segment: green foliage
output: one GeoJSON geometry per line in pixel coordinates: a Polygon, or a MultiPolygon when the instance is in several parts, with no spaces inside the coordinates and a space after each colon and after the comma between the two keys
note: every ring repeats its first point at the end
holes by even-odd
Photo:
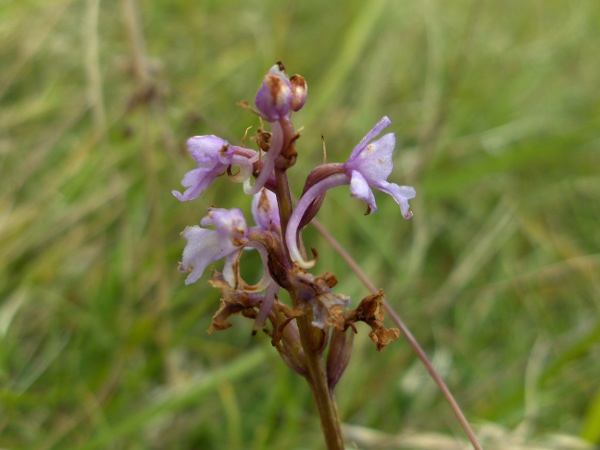
{"type": "MultiPolygon", "coordinates": [[[[399,145],[391,181],[415,186],[414,219],[406,223],[392,200],[379,195],[377,215],[363,217],[364,207],[341,191],[329,193],[319,217],[381,288],[435,361],[467,415],[489,442],[542,442],[548,448],[576,448],[557,433],[599,441],[600,311],[600,141],[599,38],[600,4],[593,1],[390,1],[168,1],[32,0],[0,4],[0,274],[0,448],[223,449],[320,448],[322,440],[308,389],[278,358],[265,335],[250,336],[251,323],[234,317],[232,329],[206,336],[219,297],[203,280],[187,288],[176,269],[184,244],[178,233],[199,221],[208,206],[232,207],[247,201],[239,187],[222,180],[199,200],[182,205],[170,194],[193,164],[183,145],[189,135],[216,134],[238,143],[248,125],[259,125],[255,117],[234,104],[253,99],[263,74],[276,60],[284,60],[290,74],[301,73],[310,85],[307,104],[293,121],[304,128],[297,167],[289,174],[298,194],[305,175],[322,157],[320,134],[325,136],[329,161],[344,161],[354,145],[384,115],[391,117],[399,145]]],[[[361,327],[351,364],[336,390],[344,422],[393,434],[408,431],[462,435],[449,410],[415,356],[401,339],[378,354],[361,327]]],[[[305,242],[319,250],[318,271],[332,270],[340,281],[338,290],[357,300],[368,294],[327,243],[309,228],[305,242]]],[[[369,436],[348,432],[361,448],[377,448],[369,436]]]]}

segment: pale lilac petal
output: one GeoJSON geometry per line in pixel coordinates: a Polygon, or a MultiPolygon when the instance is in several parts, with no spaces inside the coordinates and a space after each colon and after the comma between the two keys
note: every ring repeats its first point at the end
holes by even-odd
{"type": "Polygon", "coordinates": [[[253,327],[253,331],[255,332],[263,328],[270,313],[275,303],[275,298],[279,290],[279,286],[273,280],[268,286],[265,293],[259,309],[259,312],[255,320],[253,327]]]}
{"type": "Polygon", "coordinates": [[[238,172],[233,175],[229,176],[230,180],[238,183],[243,182],[251,177],[254,169],[253,164],[258,158],[258,152],[255,157],[251,159],[244,156],[236,155],[231,156],[231,166],[239,168],[238,172]]]}
{"type": "Polygon", "coordinates": [[[182,194],[176,190],[172,191],[173,195],[181,201],[189,201],[195,199],[206,189],[210,186],[217,177],[223,175],[226,171],[231,161],[225,163],[221,161],[221,152],[229,146],[226,141],[216,136],[210,135],[206,136],[198,136],[188,139],[187,144],[188,151],[196,161],[196,169],[188,172],[184,177],[181,184],[188,189],[182,194]]]}
{"type": "Polygon", "coordinates": [[[249,291],[256,292],[264,290],[272,281],[269,271],[268,264],[268,259],[269,257],[268,252],[265,247],[261,244],[257,242],[253,241],[249,241],[245,250],[250,250],[250,246],[258,251],[261,258],[262,263],[263,267],[263,275],[261,279],[254,285],[246,285],[244,290],[249,291]]]}
{"type": "Polygon", "coordinates": [[[392,133],[388,133],[378,140],[367,145],[363,149],[348,160],[345,164],[346,169],[359,171],[370,184],[387,180],[393,169],[392,155],[395,145],[395,135],[392,133]]]}
{"type": "Polygon", "coordinates": [[[367,134],[359,143],[353,150],[351,154],[349,160],[353,159],[355,155],[359,153],[367,144],[369,142],[376,137],[387,127],[391,124],[391,120],[386,116],[384,116],[367,134]]]}
{"type": "Polygon", "coordinates": [[[186,173],[181,183],[185,187],[189,187],[183,194],[175,190],[172,191],[173,195],[180,201],[189,201],[199,197],[202,192],[209,187],[215,179],[226,171],[225,167],[222,172],[214,171],[204,168],[198,168],[186,173]]]}
{"type": "MultiPolygon", "coordinates": [[[[246,236],[248,232],[248,228],[242,211],[238,208],[234,208],[229,210],[220,208],[211,208],[208,215],[216,229],[221,247],[225,250],[230,250],[245,245],[248,240],[246,236]]],[[[208,224],[208,221],[201,221],[202,225],[208,224]]]]}
{"type": "Polygon", "coordinates": [[[391,195],[398,204],[400,206],[402,214],[405,219],[410,219],[413,215],[410,209],[408,200],[416,197],[416,192],[414,188],[409,186],[400,186],[396,184],[386,182],[374,187],[378,189],[391,195]]]}
{"type": "Polygon", "coordinates": [[[368,206],[368,212],[373,213],[377,212],[377,208],[374,196],[371,190],[367,181],[359,171],[353,170],[351,174],[350,188],[352,197],[360,199],[366,202],[368,206]]]}
{"type": "Polygon", "coordinates": [[[182,186],[189,188],[182,194],[176,190],[172,191],[173,195],[181,201],[189,201],[196,198],[213,183],[216,178],[226,173],[230,166],[239,167],[238,172],[230,177],[234,182],[243,182],[251,177],[253,170],[253,163],[258,160],[259,154],[252,150],[230,145],[223,139],[213,135],[197,136],[188,139],[187,144],[188,150],[196,162],[196,168],[185,175],[182,181],[182,186]]]}
{"type": "Polygon", "coordinates": [[[188,139],[186,144],[189,152],[199,165],[203,165],[207,164],[212,165],[217,162],[221,151],[229,145],[227,141],[217,136],[211,135],[206,135],[204,136],[195,136],[188,139]]]}
{"type": "Polygon", "coordinates": [[[212,210],[213,209],[209,208],[209,212],[207,216],[203,217],[200,222],[200,226],[204,227],[213,226],[214,226],[214,221],[213,217],[212,210]]]}
{"type": "Polygon", "coordinates": [[[192,226],[185,229],[181,234],[188,242],[183,252],[182,260],[180,267],[180,272],[186,272],[191,268],[191,272],[185,281],[186,286],[195,282],[202,276],[205,270],[212,262],[222,258],[226,253],[220,247],[216,231],[204,229],[197,226],[192,226]]]}
{"type": "Polygon", "coordinates": [[[241,210],[237,208],[230,209],[210,208],[208,215],[201,220],[201,227],[196,226],[186,228],[182,235],[188,242],[184,250],[183,261],[180,266],[180,271],[185,272],[192,268],[192,272],[186,281],[186,285],[197,281],[209,264],[222,258],[226,258],[222,277],[234,288],[238,288],[239,274],[238,265],[242,250],[249,250],[253,249],[259,252],[263,267],[263,276],[255,285],[248,285],[242,280],[244,290],[248,292],[257,292],[266,288],[272,281],[269,274],[268,263],[268,252],[261,243],[251,240],[253,233],[264,233],[256,229],[249,229],[241,210]],[[215,230],[203,228],[202,227],[214,226],[215,230]]]}
{"type": "Polygon", "coordinates": [[[201,220],[201,227],[215,226],[215,230],[202,228],[198,226],[187,227],[181,236],[188,241],[184,249],[180,271],[185,272],[192,268],[192,271],[186,280],[186,284],[194,283],[200,278],[209,264],[222,258],[227,257],[224,274],[228,282],[234,286],[236,281],[233,266],[241,251],[248,242],[248,228],[241,210],[236,208],[229,210],[218,208],[210,208],[207,216],[201,220]]]}

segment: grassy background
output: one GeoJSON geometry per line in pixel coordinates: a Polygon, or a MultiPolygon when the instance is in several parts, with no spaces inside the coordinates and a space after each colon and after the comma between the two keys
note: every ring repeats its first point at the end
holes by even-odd
{"type": "MultiPolygon", "coordinates": [[[[208,205],[249,207],[239,187],[222,180],[199,200],[181,205],[170,193],[193,165],[183,143],[191,135],[217,134],[237,143],[255,118],[234,103],[253,99],[264,72],[278,59],[309,82],[309,100],[294,122],[304,128],[298,167],[290,175],[298,194],[305,174],[321,159],[320,134],[326,136],[329,161],[340,161],[383,114],[391,117],[398,142],[392,181],[417,187],[413,221],[403,221],[393,200],[378,195],[379,214],[363,217],[364,205],[350,199],[345,189],[332,192],[319,216],[377,283],[422,343],[489,448],[575,448],[600,441],[600,176],[600,34],[600,4],[595,1],[484,1],[351,0],[288,2],[248,0],[106,1],[2,1],[0,8],[0,449],[318,449],[323,445],[306,383],[281,363],[265,336],[250,337],[250,321],[234,320],[234,328],[209,336],[205,333],[219,298],[203,281],[186,288],[176,269],[184,244],[178,232],[199,221],[208,205]]],[[[361,327],[350,366],[337,389],[340,412],[358,448],[450,448],[464,436],[418,360],[401,339],[378,354],[361,327]]],[[[317,271],[332,270],[340,280],[339,290],[357,300],[368,293],[314,230],[306,231],[306,242],[320,250],[317,271]]]]}

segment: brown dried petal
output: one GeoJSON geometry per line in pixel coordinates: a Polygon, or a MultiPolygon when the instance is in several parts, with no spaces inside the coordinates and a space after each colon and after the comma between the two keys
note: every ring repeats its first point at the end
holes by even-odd
{"type": "Polygon", "coordinates": [[[398,339],[401,334],[397,328],[387,329],[382,323],[385,316],[385,312],[383,308],[383,299],[384,297],[383,290],[379,290],[378,292],[363,299],[355,310],[349,311],[345,316],[347,321],[354,322],[360,321],[364,322],[371,327],[372,331],[369,335],[371,339],[377,346],[377,350],[380,351],[392,341],[398,339]]]}
{"type": "Polygon", "coordinates": [[[370,339],[377,345],[377,351],[380,351],[392,341],[398,339],[400,335],[400,331],[396,328],[388,329],[380,322],[374,322],[376,323],[369,324],[373,330],[369,335],[370,339]]]}
{"type": "Polygon", "coordinates": [[[331,326],[343,330],[345,326],[344,308],[350,303],[350,298],[344,295],[332,293],[331,288],[337,284],[337,280],[334,274],[327,272],[319,276],[314,276],[296,265],[290,273],[290,278],[293,284],[296,289],[297,297],[306,304],[311,304],[313,315],[312,325],[324,330],[327,326],[331,326]]]}
{"type": "Polygon", "coordinates": [[[334,274],[327,272],[319,276],[315,276],[307,272],[303,269],[296,265],[291,271],[289,277],[297,291],[298,297],[302,300],[307,301],[319,295],[331,292],[331,288],[337,284],[337,280],[334,274]]]}
{"type": "Polygon", "coordinates": [[[328,293],[326,294],[319,295],[310,301],[313,307],[313,315],[314,319],[312,323],[316,326],[323,329],[327,326],[331,326],[343,331],[345,326],[344,309],[350,302],[350,298],[339,294],[328,293]]]}
{"type": "Polygon", "coordinates": [[[363,321],[367,323],[374,321],[381,321],[385,318],[385,313],[383,309],[383,300],[384,296],[382,288],[376,293],[371,295],[363,299],[355,310],[355,315],[356,317],[354,321],[363,321]]]}
{"type": "Polygon", "coordinates": [[[220,300],[220,307],[213,317],[211,326],[207,331],[208,334],[212,334],[212,332],[226,329],[232,326],[232,323],[225,321],[232,315],[240,313],[246,317],[251,318],[256,318],[257,314],[254,308],[259,306],[262,296],[233,289],[223,277],[221,273],[213,270],[213,277],[209,284],[214,287],[220,290],[222,297],[220,300]]]}
{"type": "Polygon", "coordinates": [[[305,314],[305,311],[300,310],[291,308],[285,304],[280,302],[277,299],[275,303],[275,308],[280,312],[288,319],[294,319],[299,317],[305,314]]]}
{"type": "Polygon", "coordinates": [[[251,137],[251,140],[256,142],[259,148],[264,152],[268,152],[270,148],[272,139],[272,134],[263,130],[262,128],[258,128],[256,135],[253,137],[251,137]]]}

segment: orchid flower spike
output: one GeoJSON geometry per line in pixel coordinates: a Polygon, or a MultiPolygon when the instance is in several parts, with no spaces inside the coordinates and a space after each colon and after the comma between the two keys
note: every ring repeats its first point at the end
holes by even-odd
{"type": "Polygon", "coordinates": [[[393,169],[392,155],[395,145],[395,134],[389,133],[374,142],[370,142],[392,123],[388,117],[383,117],[367,134],[353,150],[348,160],[344,163],[341,171],[336,168],[331,175],[315,183],[303,194],[290,218],[287,228],[285,239],[292,259],[301,267],[306,269],[314,266],[316,260],[306,261],[302,256],[298,247],[298,240],[299,226],[305,213],[315,200],[331,188],[343,185],[350,185],[351,196],[364,200],[367,204],[367,215],[376,212],[377,208],[371,188],[375,188],[391,195],[399,205],[404,218],[408,219],[412,217],[408,201],[416,196],[416,190],[412,187],[399,185],[386,181],[393,169]]]}

